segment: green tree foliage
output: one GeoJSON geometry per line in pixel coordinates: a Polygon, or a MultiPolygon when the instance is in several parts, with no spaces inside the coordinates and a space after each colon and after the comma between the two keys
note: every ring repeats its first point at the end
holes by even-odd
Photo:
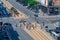
{"type": "Polygon", "coordinates": [[[30,0],[29,3],[30,7],[35,7],[33,6],[37,4],[37,1],[34,0],[30,0]]]}
{"type": "Polygon", "coordinates": [[[23,3],[25,4],[23,5],[28,5],[29,3],[30,7],[34,7],[34,4],[35,6],[38,2],[34,0],[17,0],[23,3]]]}
{"type": "Polygon", "coordinates": [[[24,5],[27,5],[28,4],[28,0],[23,0],[24,5]]]}

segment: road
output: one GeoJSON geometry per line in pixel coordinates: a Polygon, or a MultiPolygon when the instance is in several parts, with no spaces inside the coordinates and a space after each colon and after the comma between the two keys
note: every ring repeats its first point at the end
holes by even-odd
{"type": "MultiPolygon", "coordinates": [[[[23,29],[27,31],[26,32],[30,33],[28,34],[32,36],[33,39],[34,37],[34,40],[55,40],[50,36],[49,35],[48,37],[48,33],[44,32],[43,30],[38,27],[38,28],[33,29],[29,30],[23,29]],[[46,35],[46,34],[47,34],[47,35],[46,35]]],[[[33,23],[34,25],[34,22],[33,23]]],[[[37,25],[37,24],[36,23],[36,25],[37,25]]],[[[24,27],[25,27],[25,26],[24,25],[24,27]]],[[[40,25],[40,27],[41,27],[41,26],[40,25]]]]}
{"type": "MultiPolygon", "coordinates": [[[[41,23],[44,21],[44,22],[51,22],[51,20],[56,20],[57,19],[58,20],[58,17],[56,17],[54,16],[52,17],[50,16],[49,18],[48,16],[40,16],[40,17],[35,18],[33,15],[36,13],[33,12],[28,10],[29,10],[23,7],[23,6],[17,3],[14,0],[8,0],[14,7],[25,14],[30,17],[29,21],[31,21],[34,20],[37,21],[41,23]],[[46,20],[48,20],[46,21],[46,20]],[[17,6],[16,6],[17,5],[17,6]]],[[[21,29],[18,27],[17,28],[15,26],[13,26],[15,31],[16,30],[20,36],[22,37],[22,40],[25,40],[26,39],[27,40],[29,38],[31,40],[32,40],[31,37],[28,37],[28,36],[24,35],[25,34],[24,31],[23,32],[21,32],[23,30],[19,31],[21,29]],[[28,37],[27,39],[26,37],[28,37]],[[22,33],[20,34],[20,33],[22,33]],[[23,34],[22,34],[23,33],[23,34]],[[26,36],[26,37],[25,36],[26,36]],[[25,37],[25,38],[24,37],[25,37]],[[24,39],[23,39],[24,38],[24,39]]],[[[6,18],[1,19],[1,21],[4,21],[4,22],[9,22],[9,23],[12,23],[13,25],[18,24],[20,20],[20,19],[16,20],[14,18],[8,18],[6,19],[6,18]]],[[[34,30],[32,32],[36,31],[36,30],[34,30]]],[[[43,39],[42,37],[41,39],[43,39]]],[[[38,34],[38,33],[36,32],[38,34]]],[[[41,40],[39,39],[39,40],[41,40]]],[[[35,34],[34,34],[35,35],[35,34]]],[[[43,35],[43,34],[42,34],[43,35]]],[[[40,37],[40,36],[39,37],[40,37]]],[[[46,40],[47,40],[47,39],[46,40]]]]}
{"type": "Polygon", "coordinates": [[[54,39],[50,36],[48,37],[47,35],[49,34],[46,35],[42,30],[38,28],[39,29],[35,28],[37,29],[31,30],[29,31],[32,36],[34,36],[34,39],[37,40],[56,40],[54,39]]]}
{"type": "MultiPolygon", "coordinates": [[[[17,32],[19,36],[18,35],[19,40],[21,39],[22,40],[29,40],[27,39],[32,40],[38,40],[36,39],[41,40],[54,40],[52,37],[51,39],[49,35],[49,37],[45,35],[47,34],[43,33],[43,31],[39,29],[38,31],[38,28],[33,30],[28,30],[31,34],[31,35],[29,35],[27,31],[23,29],[20,28],[19,23],[19,22],[21,19],[18,20],[13,18],[2,18],[0,21],[3,21],[1,22],[6,23],[7,22],[12,24],[12,26],[13,30],[17,32]],[[16,28],[16,23],[18,26],[16,28]],[[35,37],[30,36],[32,35],[34,36],[35,37]]],[[[7,30],[9,28],[8,26],[7,30]]],[[[14,36],[13,38],[15,38],[14,36]]],[[[27,19],[27,21],[28,21],[28,20],[27,19]]],[[[12,32],[12,34],[13,34],[13,33],[12,32]]],[[[16,35],[15,34],[15,36],[16,36],[16,35]]]]}
{"type": "MultiPolygon", "coordinates": [[[[38,21],[36,22],[42,25],[44,21],[45,25],[48,24],[48,26],[50,27],[48,28],[53,28],[51,27],[55,28],[55,26],[52,26],[54,24],[53,23],[59,20],[59,16],[41,16],[37,17],[33,16],[35,13],[27,9],[20,4],[16,2],[14,1],[16,0],[14,0],[11,2],[11,0],[8,0],[7,2],[9,1],[11,3],[12,3],[12,5],[10,4],[12,6],[16,7],[16,9],[18,9],[21,13],[22,11],[25,16],[25,14],[30,17],[27,19],[29,22],[32,22],[32,19],[34,21],[38,21]],[[13,5],[16,4],[18,6],[13,5]],[[52,25],[49,25],[50,24],[52,24],[52,25]],[[25,9],[26,9],[26,10],[25,11],[25,9]]],[[[5,6],[9,6],[8,4],[10,3],[5,4],[7,5],[5,6]]],[[[5,1],[5,2],[7,1],[3,0],[5,1]]],[[[12,7],[10,7],[10,8],[11,8],[12,7]]]]}
{"type": "Polygon", "coordinates": [[[32,40],[34,40],[31,36],[22,29],[21,30],[20,26],[16,27],[16,24],[19,25],[19,20],[12,18],[2,18],[4,19],[0,19],[0,21],[2,21],[4,23],[11,23],[12,25],[12,27],[7,27],[7,29],[9,33],[8,33],[12,39],[13,40],[19,40],[17,39],[22,40],[29,40],[27,39],[32,40]],[[13,34],[13,38],[12,36],[13,34]],[[12,34],[12,32],[13,32],[13,33],[12,34]],[[17,35],[18,35],[18,36],[17,37],[17,35]]]}
{"type": "Polygon", "coordinates": [[[8,0],[9,3],[13,5],[13,7],[17,9],[25,14],[34,20],[39,22],[39,23],[44,21],[45,22],[58,21],[59,20],[59,16],[43,16],[37,17],[35,18],[34,14],[37,14],[33,12],[25,8],[25,7],[18,3],[14,0],[8,0]],[[16,7],[16,5],[17,5],[17,6],[16,7]]]}

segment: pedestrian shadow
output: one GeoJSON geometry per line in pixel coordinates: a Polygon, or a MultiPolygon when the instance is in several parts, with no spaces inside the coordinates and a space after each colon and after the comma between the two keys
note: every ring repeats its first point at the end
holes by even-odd
{"type": "Polygon", "coordinates": [[[17,32],[15,31],[14,30],[12,26],[10,26],[6,27],[6,28],[8,32],[8,34],[11,40],[19,40],[18,36],[19,36],[17,32]]]}

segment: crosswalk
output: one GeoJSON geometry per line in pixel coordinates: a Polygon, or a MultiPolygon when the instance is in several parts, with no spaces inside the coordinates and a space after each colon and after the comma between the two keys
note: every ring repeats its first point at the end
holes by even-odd
{"type": "MultiPolygon", "coordinates": [[[[41,29],[38,28],[32,29],[27,31],[25,30],[26,32],[30,32],[29,35],[32,35],[33,37],[32,38],[34,38],[35,40],[54,40],[54,39],[50,38],[51,36],[46,36],[47,33],[46,32],[45,33],[43,31],[41,31],[41,29]]],[[[9,23],[12,23],[13,25],[15,25],[15,23],[19,23],[19,21],[15,19],[12,18],[8,18],[8,19],[2,19],[3,22],[9,22],[9,23]],[[9,19],[9,20],[8,19],[9,19]],[[8,20],[8,21],[7,20],[8,20]]],[[[19,32],[19,30],[21,31],[19,28],[18,33],[20,34],[20,33],[22,34],[23,32],[21,33],[21,32],[19,32]]],[[[25,33],[23,34],[24,35],[25,33]]],[[[14,27],[15,28],[15,27],[14,27]]],[[[17,28],[18,29],[18,28],[17,28]]],[[[27,37],[27,36],[26,36],[27,37]]]]}
{"type": "Polygon", "coordinates": [[[34,40],[56,40],[50,36],[49,36],[45,33],[39,29],[35,28],[36,29],[29,30],[29,32],[31,35],[32,37],[33,35],[34,40]]]}
{"type": "MultiPolygon", "coordinates": [[[[33,38],[36,40],[53,40],[55,39],[51,39],[49,36],[43,35],[46,34],[41,32],[43,31],[41,31],[36,28],[37,29],[32,30],[28,30],[32,36],[35,36],[33,38]]],[[[46,16],[45,18],[45,16],[41,17],[41,16],[37,18],[40,23],[41,21],[39,20],[43,20],[42,21],[46,19],[49,20],[54,20],[55,18],[55,20],[59,18],[57,17],[53,16],[55,17],[50,17],[46,16]],[[41,18],[43,19],[40,19],[41,18]]],[[[8,22],[15,24],[15,23],[19,23],[20,19],[19,20],[19,21],[12,18],[9,19],[5,19],[6,20],[2,19],[2,21],[7,22],[7,20],[9,21],[8,22]]],[[[20,30],[20,29],[16,31],[18,31],[19,35],[21,33],[22,34],[21,38],[23,35],[23,37],[27,38],[27,37],[24,33],[24,32],[19,32],[19,30],[21,31],[23,30],[20,30]],[[25,36],[26,36],[26,37],[25,37],[25,36]]],[[[32,14],[28,14],[29,12],[29,11],[25,14],[31,15],[33,20],[33,18],[34,18],[32,14]]],[[[24,40],[26,39],[24,39],[22,38],[24,40]]],[[[25,11],[24,10],[24,12],[25,12],[25,11]]]]}

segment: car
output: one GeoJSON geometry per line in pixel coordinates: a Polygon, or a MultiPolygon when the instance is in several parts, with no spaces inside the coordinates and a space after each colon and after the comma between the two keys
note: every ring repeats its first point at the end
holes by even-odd
{"type": "Polygon", "coordinates": [[[58,15],[59,13],[59,7],[49,7],[49,12],[50,14],[48,15],[58,15]]]}
{"type": "Polygon", "coordinates": [[[56,29],[55,29],[57,33],[60,33],[60,27],[56,27],[56,29]]]}
{"type": "Polygon", "coordinates": [[[4,23],[3,26],[13,26],[9,23],[4,23]]]}
{"type": "Polygon", "coordinates": [[[33,15],[36,17],[38,17],[38,15],[36,14],[33,15]]]}
{"type": "Polygon", "coordinates": [[[20,22],[21,24],[21,22],[25,22],[27,21],[22,19],[20,22]]]}
{"type": "Polygon", "coordinates": [[[3,22],[0,22],[0,26],[4,25],[3,24],[3,22]]]}
{"type": "Polygon", "coordinates": [[[52,33],[50,32],[54,30],[51,29],[50,28],[49,33],[52,33]]]}

